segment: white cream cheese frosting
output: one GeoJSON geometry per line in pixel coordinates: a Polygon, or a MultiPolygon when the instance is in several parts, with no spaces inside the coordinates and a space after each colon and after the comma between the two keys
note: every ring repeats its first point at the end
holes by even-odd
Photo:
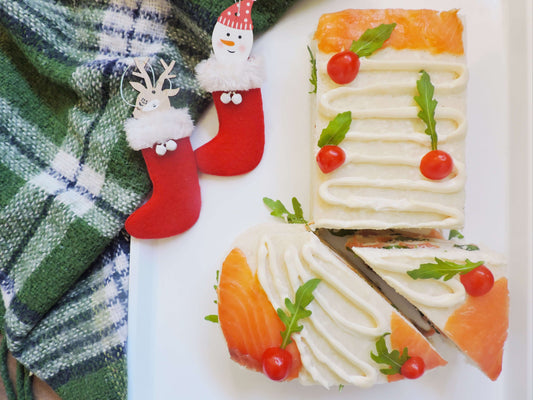
{"type": "Polygon", "coordinates": [[[352,111],[352,123],[349,131],[340,146],[346,153],[346,161],[339,169],[327,174],[322,173],[313,158],[312,165],[312,219],[317,227],[334,228],[382,229],[389,228],[462,228],[464,221],[464,188],[466,179],[464,155],[464,143],[466,132],[466,99],[467,73],[464,56],[436,54],[421,50],[400,50],[385,48],[366,58],[362,58],[359,73],[352,83],[340,86],[331,81],[327,73],[327,62],[332,55],[316,51],[318,85],[314,110],[313,155],[318,152],[318,140],[322,131],[337,114],[347,111],[352,111]],[[425,125],[417,116],[419,109],[413,98],[417,94],[416,85],[421,70],[428,72],[435,89],[438,148],[449,153],[454,161],[454,170],[450,176],[438,182],[425,178],[419,171],[420,160],[431,148],[430,136],[424,133],[425,125]]]}

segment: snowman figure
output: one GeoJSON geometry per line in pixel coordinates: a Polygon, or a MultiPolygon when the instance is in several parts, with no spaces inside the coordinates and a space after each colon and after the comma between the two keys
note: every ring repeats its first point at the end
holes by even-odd
{"type": "Polygon", "coordinates": [[[254,169],[262,158],[264,146],[264,121],[261,91],[260,87],[263,81],[263,69],[259,62],[250,55],[253,44],[253,27],[251,12],[254,0],[243,0],[234,4],[222,12],[212,32],[212,42],[213,54],[196,66],[196,75],[201,87],[212,94],[219,122],[218,134],[210,141],[197,149],[195,153],[199,170],[207,174],[226,176],[244,174],[254,169]]]}

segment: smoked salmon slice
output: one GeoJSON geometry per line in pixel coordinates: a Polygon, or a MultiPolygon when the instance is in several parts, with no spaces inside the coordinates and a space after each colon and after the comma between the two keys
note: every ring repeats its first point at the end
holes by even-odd
{"type": "Polygon", "coordinates": [[[507,279],[503,277],[496,281],[492,289],[485,295],[478,297],[468,296],[466,302],[450,316],[446,323],[444,333],[458,345],[461,350],[477,363],[481,370],[493,381],[497,379],[502,369],[504,343],[507,337],[508,325],[509,296],[507,279]]]}
{"type": "MultiPolygon", "coordinates": [[[[446,365],[448,363],[432,347],[424,336],[412,326],[407,323],[404,319],[394,312],[391,316],[391,347],[396,350],[402,352],[404,348],[408,347],[408,354],[410,357],[417,356],[421,357],[424,361],[426,371],[437,367],[446,365]]],[[[391,382],[403,379],[403,375],[398,374],[388,376],[389,383],[391,382]]]]}
{"type": "Polygon", "coordinates": [[[463,25],[455,10],[438,12],[434,10],[374,9],[349,9],[338,12],[326,14],[321,17],[314,37],[317,41],[319,50],[325,53],[335,53],[349,48],[353,40],[357,40],[366,30],[384,24],[396,23],[397,24],[390,38],[384,43],[383,47],[392,47],[398,50],[406,49],[419,50],[426,50],[436,54],[445,52],[457,55],[465,54],[462,37],[463,31],[463,25]]]}
{"type": "MultiPolygon", "coordinates": [[[[258,280],[249,267],[246,257],[242,251],[235,248],[228,255],[224,261],[222,266],[218,288],[218,312],[221,329],[226,340],[231,358],[238,363],[248,368],[262,372],[262,356],[265,350],[271,347],[279,347],[282,342],[281,331],[286,329],[269,300],[258,280]]],[[[294,342],[285,347],[293,356],[292,367],[288,376],[288,380],[297,378],[301,364],[299,352],[294,342]]]]}

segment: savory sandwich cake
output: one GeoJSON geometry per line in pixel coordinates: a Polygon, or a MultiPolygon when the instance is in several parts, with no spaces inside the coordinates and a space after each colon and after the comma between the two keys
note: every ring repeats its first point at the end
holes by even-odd
{"type": "Polygon", "coordinates": [[[429,342],[378,292],[356,273],[312,232],[303,224],[272,223],[257,226],[245,232],[236,240],[221,269],[218,286],[218,318],[232,359],[242,365],[265,374],[273,380],[298,379],[303,385],[317,384],[327,387],[349,384],[364,387],[397,380],[404,377],[416,378],[424,371],[447,364],[429,342]],[[394,366],[385,361],[390,356],[396,361],[394,366]]]}
{"type": "Polygon", "coordinates": [[[462,229],[464,218],[466,99],[467,72],[463,42],[463,24],[456,11],[410,10],[393,9],[377,10],[357,10],[351,9],[324,15],[320,18],[311,46],[312,61],[316,66],[316,94],[313,106],[313,133],[311,139],[313,149],[311,197],[312,201],[311,218],[317,227],[340,229],[433,228],[462,229]],[[444,151],[448,159],[440,159],[444,151]]]}
{"type": "Polygon", "coordinates": [[[357,259],[365,264],[391,287],[419,310],[432,323],[436,330],[446,336],[482,370],[491,380],[496,380],[501,372],[503,352],[508,329],[509,296],[506,272],[506,262],[503,256],[471,244],[461,244],[453,240],[446,240],[408,231],[367,231],[363,230],[347,236],[331,238],[331,234],[320,230],[319,235],[329,242],[340,241],[355,254],[357,259]]]}
{"type": "Polygon", "coordinates": [[[465,94],[467,78],[463,41],[463,24],[456,11],[410,10],[389,9],[383,10],[347,10],[321,16],[310,50],[313,68],[310,81],[315,85],[312,144],[313,150],[310,223],[304,220],[300,203],[293,198],[294,215],[278,200],[263,199],[274,215],[291,224],[259,224],[238,237],[223,263],[217,287],[218,319],[233,361],[278,381],[295,379],[306,385],[367,387],[404,378],[415,378],[429,370],[447,363],[425,337],[436,332],[448,338],[492,380],[497,380],[502,368],[503,349],[508,329],[509,297],[504,257],[457,240],[444,240],[440,232],[462,228],[464,221],[466,106],[465,94]]]}

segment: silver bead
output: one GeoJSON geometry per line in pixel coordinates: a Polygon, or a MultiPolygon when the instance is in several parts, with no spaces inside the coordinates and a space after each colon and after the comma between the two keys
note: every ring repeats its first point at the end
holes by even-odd
{"type": "Polygon", "coordinates": [[[162,144],[157,144],[155,150],[156,154],[160,155],[161,156],[165,155],[167,151],[167,148],[162,144]]]}
{"type": "Polygon", "coordinates": [[[166,142],[165,145],[166,150],[171,151],[172,151],[176,150],[177,146],[177,145],[175,141],[171,139],[166,142]]]}
{"type": "Polygon", "coordinates": [[[238,105],[242,103],[242,95],[238,93],[234,93],[232,97],[231,96],[231,101],[236,105],[238,105]]]}
{"type": "Polygon", "coordinates": [[[220,101],[224,104],[228,104],[231,100],[231,94],[226,92],[224,93],[222,93],[220,97],[220,101]]]}

